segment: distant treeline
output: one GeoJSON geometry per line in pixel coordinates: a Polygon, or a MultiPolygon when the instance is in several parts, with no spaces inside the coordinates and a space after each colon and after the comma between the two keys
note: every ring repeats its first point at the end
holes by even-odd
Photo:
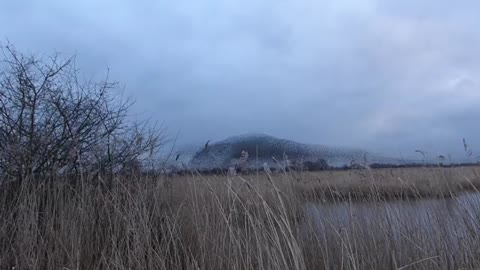
{"type": "MultiPolygon", "coordinates": [[[[295,171],[299,172],[336,171],[356,170],[369,168],[372,169],[417,168],[435,168],[442,167],[446,168],[451,167],[465,167],[478,166],[478,163],[465,163],[443,164],[437,164],[429,163],[425,164],[419,163],[392,164],[384,163],[374,163],[367,166],[355,164],[338,167],[330,166],[324,161],[322,162],[316,161],[318,162],[305,162],[303,168],[292,166],[287,168],[275,167],[270,167],[266,170],[273,173],[279,173],[295,171]]],[[[209,169],[184,169],[164,171],[161,173],[172,175],[188,175],[192,174],[213,175],[226,175],[232,173],[231,169],[225,168],[213,168],[209,169]]],[[[265,168],[257,167],[259,168],[236,168],[234,172],[237,174],[253,174],[259,172],[266,172],[265,168]]]]}
{"type": "MultiPolygon", "coordinates": [[[[426,167],[430,168],[437,167],[460,167],[477,166],[480,164],[478,163],[454,163],[450,164],[438,163],[427,163],[425,164],[421,163],[417,163],[395,164],[388,164],[374,163],[369,165],[369,167],[373,169],[392,168],[415,168],[426,167]]],[[[350,169],[352,168],[348,168],[346,169],[350,169]]]]}
{"type": "Polygon", "coordinates": [[[341,170],[345,170],[368,169],[366,168],[375,169],[399,168],[435,168],[442,167],[446,168],[451,167],[467,167],[476,166],[480,165],[479,163],[453,163],[449,164],[437,163],[406,163],[402,164],[380,163],[372,163],[367,166],[358,164],[346,165],[339,167],[329,167],[328,170],[332,170],[336,171],[341,170]]]}

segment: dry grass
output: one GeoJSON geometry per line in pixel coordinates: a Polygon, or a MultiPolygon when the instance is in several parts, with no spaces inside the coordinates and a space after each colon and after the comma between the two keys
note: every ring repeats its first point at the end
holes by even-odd
{"type": "Polygon", "coordinates": [[[295,186],[298,192],[305,197],[311,200],[316,198],[323,199],[358,200],[371,199],[372,194],[377,199],[382,199],[386,200],[411,198],[442,197],[450,197],[462,192],[469,191],[477,191],[480,187],[480,167],[454,167],[450,168],[438,167],[439,168],[432,167],[430,168],[413,168],[401,169],[397,168],[389,169],[337,171],[329,171],[313,173],[303,173],[299,175],[293,175],[296,180],[295,186]]]}
{"type": "Polygon", "coordinates": [[[399,206],[405,200],[413,202],[428,196],[453,197],[460,192],[473,190],[478,185],[477,168],[404,169],[287,174],[233,177],[195,175],[175,178],[117,177],[111,190],[107,190],[86,181],[73,187],[61,179],[16,187],[9,185],[0,188],[0,269],[111,269],[405,269],[439,269],[480,268],[480,212],[467,207],[461,216],[449,215],[448,206],[424,205],[419,209],[423,214],[417,216],[399,206]],[[341,214],[345,209],[348,219],[341,214]]]}

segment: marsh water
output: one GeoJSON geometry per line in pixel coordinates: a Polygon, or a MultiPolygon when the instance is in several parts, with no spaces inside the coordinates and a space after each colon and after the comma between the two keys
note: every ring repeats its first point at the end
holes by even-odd
{"type": "Polygon", "coordinates": [[[329,238],[334,241],[349,237],[354,240],[362,237],[373,243],[388,242],[397,244],[401,242],[412,247],[412,250],[429,251],[433,254],[438,250],[438,243],[446,244],[450,248],[461,250],[466,243],[477,246],[473,241],[479,241],[480,231],[480,193],[468,193],[451,198],[412,200],[401,200],[378,202],[348,202],[326,203],[307,203],[304,208],[308,222],[305,223],[306,229],[320,233],[326,242],[329,238]]]}

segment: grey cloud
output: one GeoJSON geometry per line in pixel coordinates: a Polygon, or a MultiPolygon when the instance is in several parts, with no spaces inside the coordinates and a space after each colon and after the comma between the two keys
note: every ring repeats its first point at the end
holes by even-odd
{"type": "Polygon", "coordinates": [[[0,38],[8,39],[24,52],[47,53],[55,50],[78,55],[79,64],[87,75],[103,76],[108,65],[112,77],[125,85],[128,93],[136,99],[135,111],[153,115],[156,120],[165,121],[172,134],[181,129],[181,142],[221,139],[238,133],[261,132],[306,142],[361,147],[390,153],[411,152],[416,148],[426,148],[441,152],[459,152],[461,139],[466,137],[480,147],[478,120],[480,60],[480,21],[474,11],[480,9],[480,4],[472,0],[459,3],[443,0],[414,1],[344,0],[312,1],[235,0],[175,1],[84,1],[73,3],[59,0],[25,1],[0,3],[0,38]]]}

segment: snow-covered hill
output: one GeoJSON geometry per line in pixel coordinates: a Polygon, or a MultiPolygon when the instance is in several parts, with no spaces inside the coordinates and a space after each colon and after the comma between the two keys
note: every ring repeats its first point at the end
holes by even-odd
{"type": "Polygon", "coordinates": [[[351,164],[352,161],[359,163],[378,163],[401,164],[400,160],[391,158],[384,157],[361,150],[337,147],[331,147],[320,145],[313,145],[300,143],[263,134],[250,134],[246,135],[231,137],[220,142],[209,143],[208,147],[203,147],[194,153],[188,163],[188,168],[200,169],[227,168],[237,162],[243,150],[249,152],[249,159],[248,166],[253,168],[257,166],[261,166],[265,163],[272,167],[276,166],[275,162],[272,157],[281,163],[286,159],[293,161],[315,161],[319,159],[323,159],[327,162],[329,166],[338,167],[351,164]]]}

